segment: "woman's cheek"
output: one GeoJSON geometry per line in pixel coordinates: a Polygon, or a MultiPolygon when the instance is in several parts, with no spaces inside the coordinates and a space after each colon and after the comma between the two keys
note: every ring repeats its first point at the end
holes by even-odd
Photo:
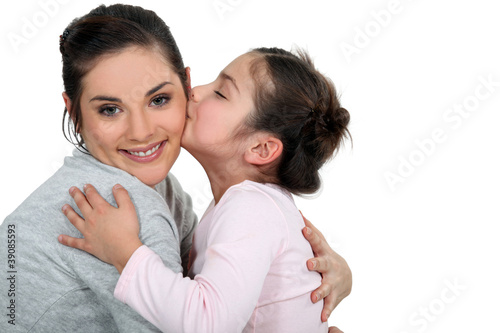
{"type": "Polygon", "coordinates": [[[91,130],[84,130],[80,131],[87,148],[91,149],[99,147],[103,145],[102,141],[105,136],[102,130],[98,128],[94,128],[91,130]]]}

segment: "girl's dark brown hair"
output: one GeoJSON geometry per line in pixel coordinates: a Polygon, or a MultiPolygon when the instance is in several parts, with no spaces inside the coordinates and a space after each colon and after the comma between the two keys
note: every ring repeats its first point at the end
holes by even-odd
{"type": "Polygon", "coordinates": [[[165,58],[172,69],[179,77],[184,86],[185,93],[187,97],[187,78],[181,54],[169,28],[162,19],[157,16],[155,12],[136,6],[117,4],[109,6],[102,5],[94,9],[84,16],[76,19],[71,22],[60,37],[60,49],[63,64],[62,73],[64,88],[72,103],[71,117],[67,117],[69,111],[65,108],[63,116],[63,132],[67,140],[79,148],[86,150],[83,139],[79,133],[81,120],[80,100],[83,88],[83,78],[92,69],[102,56],[119,52],[131,46],[138,46],[150,49],[157,49],[165,58]]]}
{"type": "Polygon", "coordinates": [[[321,186],[319,170],[326,161],[334,156],[344,140],[351,137],[347,127],[350,120],[349,112],[341,106],[333,82],[316,70],[309,56],[303,51],[299,51],[297,55],[279,48],[258,48],[251,51],[250,55],[255,55],[251,67],[256,89],[254,98],[255,110],[251,112],[245,121],[245,127],[251,131],[264,131],[274,135],[283,142],[283,152],[276,164],[261,170],[262,182],[273,182],[296,194],[310,194],[316,192],[321,186]]]}

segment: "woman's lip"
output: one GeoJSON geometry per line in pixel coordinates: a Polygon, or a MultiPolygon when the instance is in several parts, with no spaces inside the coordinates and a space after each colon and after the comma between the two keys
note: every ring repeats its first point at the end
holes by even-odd
{"type": "Polygon", "coordinates": [[[136,162],[143,163],[149,163],[159,158],[162,153],[168,139],[159,143],[154,143],[142,148],[137,148],[128,150],[120,149],[119,152],[124,156],[136,162]],[[145,156],[138,156],[131,153],[136,153],[145,155],[145,156]],[[146,156],[147,153],[150,150],[154,150],[154,152],[150,152],[150,154],[146,156]],[[158,146],[156,150],[153,149],[158,146]]]}
{"type": "Polygon", "coordinates": [[[150,144],[144,147],[128,149],[122,149],[130,152],[146,152],[151,149],[168,140],[163,140],[165,141],[161,141],[150,144]]]}

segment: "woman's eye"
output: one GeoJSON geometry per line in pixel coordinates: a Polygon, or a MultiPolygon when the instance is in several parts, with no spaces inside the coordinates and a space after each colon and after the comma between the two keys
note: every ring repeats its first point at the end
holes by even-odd
{"type": "Polygon", "coordinates": [[[155,106],[162,106],[166,104],[167,104],[170,99],[169,97],[165,96],[160,96],[153,98],[150,105],[155,106]]]}
{"type": "Polygon", "coordinates": [[[217,95],[225,99],[228,99],[221,93],[219,92],[221,91],[214,91],[216,95],[217,95]]]}
{"type": "Polygon", "coordinates": [[[104,106],[106,107],[102,107],[99,111],[99,113],[104,115],[107,116],[113,116],[121,111],[120,110],[118,107],[114,106],[104,106]]]}

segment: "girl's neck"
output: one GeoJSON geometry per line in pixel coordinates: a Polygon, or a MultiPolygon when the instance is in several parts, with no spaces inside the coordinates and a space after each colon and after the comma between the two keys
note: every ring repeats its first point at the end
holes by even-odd
{"type": "Polygon", "coordinates": [[[210,183],[212,192],[214,197],[215,204],[217,204],[226,191],[232,186],[240,183],[246,180],[250,178],[243,175],[233,175],[229,173],[225,173],[224,171],[215,171],[213,172],[206,170],[210,183]]]}
{"type": "Polygon", "coordinates": [[[227,162],[217,163],[202,163],[211,185],[211,189],[214,197],[215,204],[217,204],[226,191],[232,186],[240,183],[246,180],[254,180],[250,173],[252,169],[250,165],[246,165],[242,163],[227,162]]]}

